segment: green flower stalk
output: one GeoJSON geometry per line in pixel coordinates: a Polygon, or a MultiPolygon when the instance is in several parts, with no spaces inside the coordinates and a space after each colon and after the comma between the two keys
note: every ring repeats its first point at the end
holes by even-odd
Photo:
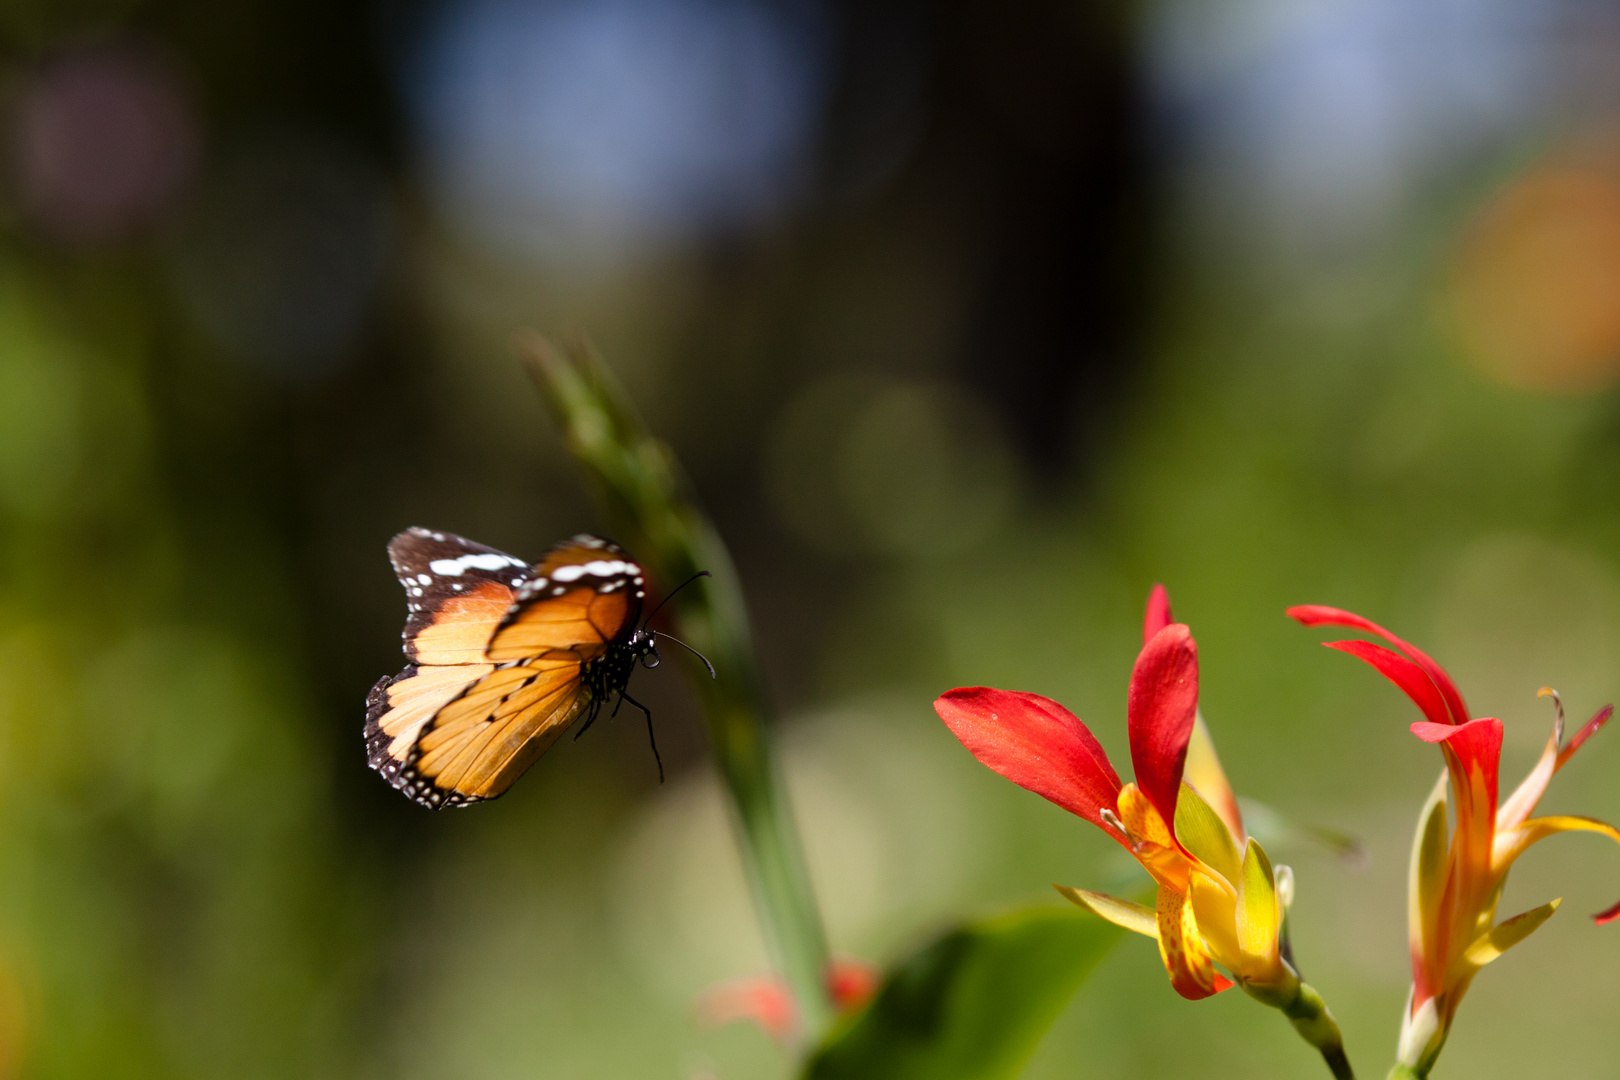
{"type": "Polygon", "coordinates": [[[692,501],[671,450],[647,431],[626,395],[598,356],[583,343],[572,345],[566,355],[532,331],[517,338],[519,351],[559,420],[569,450],[586,469],[615,531],[667,590],[705,570],[710,574],[672,596],[667,609],[680,637],[713,662],[716,679],[690,665],[701,700],[710,749],[732,806],[744,867],[773,963],[785,978],[797,1006],[797,1037],[807,1042],[816,1040],[832,1017],[825,980],[829,957],[824,930],[784,787],[771,752],[764,695],[741,588],[728,551],[710,521],[692,501]]]}

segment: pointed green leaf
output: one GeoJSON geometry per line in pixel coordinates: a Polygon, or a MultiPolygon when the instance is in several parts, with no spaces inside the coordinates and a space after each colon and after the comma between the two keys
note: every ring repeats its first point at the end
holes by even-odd
{"type": "Polygon", "coordinates": [[[1231,832],[1223,820],[1195,789],[1184,783],[1176,807],[1174,824],[1176,836],[1187,850],[1205,864],[1220,874],[1235,888],[1240,873],[1241,857],[1231,832]]]}
{"type": "Polygon", "coordinates": [[[1544,923],[1562,902],[1559,898],[1503,921],[1469,947],[1465,955],[1466,961],[1478,967],[1484,966],[1527,937],[1544,923]]]}
{"type": "Polygon", "coordinates": [[[1059,907],[1030,907],[962,925],[935,938],[891,968],[869,1006],[837,1026],[807,1063],[802,1080],[1010,1080],[1018,1075],[1039,1041],[1082,982],[1120,936],[1119,929],[1085,912],[1059,907]]]}
{"type": "Polygon", "coordinates": [[[1143,905],[1103,894],[1068,886],[1054,886],[1059,893],[1076,905],[1124,929],[1158,940],[1157,911],[1143,905]]]}
{"type": "Polygon", "coordinates": [[[1414,947],[1422,945],[1425,956],[1429,953],[1428,935],[1432,933],[1444,884],[1447,840],[1447,815],[1445,794],[1448,774],[1443,771],[1420,814],[1409,870],[1409,938],[1414,947]]]}
{"type": "Polygon", "coordinates": [[[1276,891],[1273,870],[1266,853],[1257,841],[1251,838],[1248,842],[1243,862],[1237,909],[1237,929],[1239,946],[1247,957],[1269,959],[1277,954],[1281,910],[1276,891]]]}

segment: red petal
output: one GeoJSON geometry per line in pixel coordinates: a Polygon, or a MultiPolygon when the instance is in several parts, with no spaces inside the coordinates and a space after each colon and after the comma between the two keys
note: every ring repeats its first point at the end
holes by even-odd
{"type": "Polygon", "coordinates": [[[982,763],[1017,784],[1100,826],[1124,844],[1128,841],[1103,824],[1099,810],[1116,808],[1121,783],[1100,744],[1079,719],[1055,702],[1035,694],[978,687],[953,689],[935,701],[936,712],[961,742],[982,763]]]}
{"type": "Polygon", "coordinates": [[[1600,926],[1605,925],[1620,918],[1620,901],[1613,906],[1592,916],[1594,923],[1600,926]]]}
{"type": "Polygon", "coordinates": [[[1459,726],[1422,722],[1411,725],[1411,732],[1427,742],[1440,744],[1447,750],[1447,762],[1452,774],[1452,786],[1458,800],[1457,813],[1459,841],[1469,859],[1484,860],[1476,865],[1488,867],[1494,833],[1498,791],[1498,772],[1503,733],[1503,723],[1497,718],[1479,718],[1459,726]]]}
{"type": "Polygon", "coordinates": [[[863,1005],[870,999],[877,988],[879,980],[879,972],[875,967],[863,961],[842,958],[829,961],[826,976],[826,982],[829,994],[839,1012],[849,1012],[863,1005]]]}
{"type": "Polygon", "coordinates": [[[759,976],[735,979],[710,988],[699,998],[698,1011],[700,1020],[708,1025],[719,1026],[741,1021],[753,1022],[778,1041],[785,1041],[793,1032],[796,1022],[795,1003],[784,982],[775,976],[759,976]]]}
{"type": "MultiPolygon", "coordinates": [[[[698,1018],[707,1025],[718,1026],[740,1021],[753,1022],[778,1041],[785,1041],[793,1034],[796,1021],[796,1005],[784,980],[774,974],[738,978],[711,987],[699,997],[698,1018]]],[[[825,982],[830,997],[839,1013],[848,1013],[865,1004],[877,989],[879,978],[877,969],[864,961],[839,958],[829,961],[825,974],[825,982]]]]}
{"type": "Polygon", "coordinates": [[[1143,645],[1150,641],[1160,630],[1174,622],[1167,591],[1163,584],[1155,584],[1150,594],[1144,618],[1143,633],[1143,645]]]}
{"type": "Polygon", "coordinates": [[[1351,612],[1323,605],[1303,605],[1287,609],[1287,614],[1306,626],[1337,625],[1362,631],[1381,637],[1395,646],[1419,666],[1433,682],[1447,705],[1452,724],[1465,724],[1471,716],[1459,691],[1447,673],[1434,660],[1417,648],[1375,623],[1351,612]]]}
{"type": "Polygon", "coordinates": [[[1162,629],[1143,647],[1133,670],[1128,700],[1128,730],[1136,782],[1167,824],[1173,822],[1188,745],[1196,717],[1198,682],[1197,647],[1186,624],[1172,624],[1162,629]]]}
{"type": "Polygon", "coordinates": [[[1449,713],[1438,689],[1419,665],[1380,645],[1362,640],[1324,642],[1327,647],[1339,650],[1364,660],[1395,684],[1415,703],[1431,722],[1450,725],[1449,713]]]}
{"type": "Polygon", "coordinates": [[[1558,756],[1557,763],[1560,768],[1579,748],[1589,738],[1609,720],[1614,711],[1614,705],[1606,705],[1595,714],[1574,736],[1558,756]]]}

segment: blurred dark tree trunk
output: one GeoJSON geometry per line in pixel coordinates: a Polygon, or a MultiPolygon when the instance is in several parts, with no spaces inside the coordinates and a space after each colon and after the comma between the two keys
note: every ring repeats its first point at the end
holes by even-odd
{"type": "Polygon", "coordinates": [[[1052,481],[1083,465],[1093,426],[1103,426],[1138,354],[1146,177],[1130,26],[1113,5],[1044,0],[1010,5],[970,0],[943,8],[938,17],[938,116],[930,150],[943,166],[968,172],[979,218],[982,272],[960,363],[962,377],[995,405],[1039,476],[1052,481]]]}

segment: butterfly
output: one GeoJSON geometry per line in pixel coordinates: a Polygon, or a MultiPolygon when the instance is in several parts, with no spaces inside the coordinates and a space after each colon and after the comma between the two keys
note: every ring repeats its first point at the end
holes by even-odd
{"type": "Polygon", "coordinates": [[[368,695],[365,734],[369,765],[395,788],[422,805],[436,810],[499,797],[582,715],[588,728],[613,694],[644,711],[652,741],[651,712],[625,693],[636,662],[657,666],[656,633],[638,624],[645,595],[646,573],[621,547],[601,537],[582,534],[553,546],[536,565],[446,532],[412,527],[393,538],[387,549],[395,572],[407,593],[408,617],[402,636],[409,665],[397,676],[382,678],[368,695]]]}

